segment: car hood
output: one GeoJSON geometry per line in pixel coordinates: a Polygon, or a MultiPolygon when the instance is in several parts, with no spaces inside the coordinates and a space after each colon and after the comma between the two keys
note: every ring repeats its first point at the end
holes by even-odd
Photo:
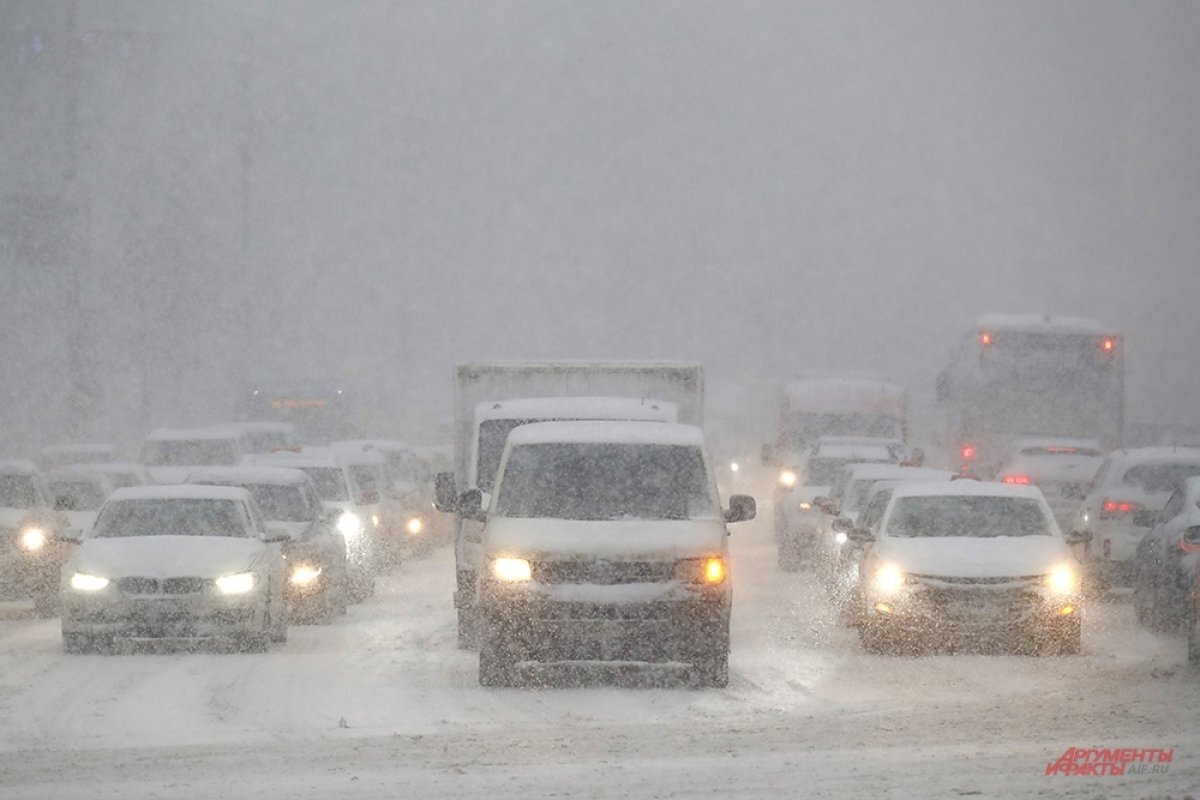
{"type": "Polygon", "coordinates": [[[724,552],[727,534],[723,523],[720,519],[700,520],[637,520],[591,521],[492,517],[488,520],[484,532],[484,548],[490,555],[517,554],[530,558],[547,560],[592,557],[611,559],[664,560],[704,556],[724,552]]]}
{"type": "Polygon", "coordinates": [[[65,569],[114,578],[137,576],[162,578],[169,577],[212,577],[254,569],[266,555],[267,546],[258,539],[200,536],[141,536],[119,538],[87,539],[81,544],[65,569]]]}
{"type": "Polygon", "coordinates": [[[939,537],[887,538],[881,541],[876,550],[877,557],[911,574],[969,578],[989,578],[1044,575],[1060,564],[1072,560],[1065,542],[1058,536],[1026,536],[1022,537],[939,537]]]}

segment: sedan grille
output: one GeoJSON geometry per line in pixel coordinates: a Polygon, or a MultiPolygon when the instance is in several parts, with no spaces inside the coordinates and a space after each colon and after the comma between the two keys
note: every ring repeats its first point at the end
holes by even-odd
{"type": "Polygon", "coordinates": [[[147,577],[128,577],[117,580],[117,587],[123,594],[140,596],[153,595],[183,595],[200,593],[206,589],[210,582],[205,579],[196,577],[173,577],[162,579],[147,577]]]}
{"type": "Polygon", "coordinates": [[[673,580],[675,575],[675,562],[624,562],[600,560],[539,562],[533,565],[533,580],[550,584],[580,584],[611,585],[637,583],[659,583],[673,580]]]}
{"type": "Polygon", "coordinates": [[[139,577],[129,577],[118,579],[117,584],[118,588],[122,593],[134,595],[150,595],[158,593],[158,582],[155,578],[139,577]]]}
{"type": "Polygon", "coordinates": [[[206,588],[207,582],[203,578],[187,577],[176,577],[164,579],[161,584],[161,592],[164,594],[179,595],[200,593],[206,588]]]}

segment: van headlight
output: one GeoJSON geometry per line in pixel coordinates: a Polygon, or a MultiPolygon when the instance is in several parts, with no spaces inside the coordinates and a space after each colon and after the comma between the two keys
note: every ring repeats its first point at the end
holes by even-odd
{"type": "Polygon", "coordinates": [[[257,575],[251,571],[218,577],[215,582],[220,592],[230,595],[243,594],[250,592],[255,586],[257,582],[257,575]]]}
{"type": "Polygon", "coordinates": [[[1045,576],[1045,585],[1054,595],[1065,596],[1076,594],[1080,587],[1080,578],[1077,570],[1069,564],[1064,564],[1055,568],[1045,576]]]}
{"type": "Polygon", "coordinates": [[[33,553],[42,550],[48,542],[48,538],[46,533],[41,527],[29,527],[22,531],[20,539],[21,546],[25,551],[33,553]]]}
{"type": "Polygon", "coordinates": [[[491,566],[492,574],[501,581],[511,583],[531,581],[532,576],[532,570],[530,562],[525,559],[505,557],[493,559],[491,566]]]}
{"type": "Polygon", "coordinates": [[[72,588],[78,591],[89,592],[94,592],[99,591],[107,587],[111,583],[109,579],[99,576],[77,572],[71,576],[69,583],[72,588]]]}
{"type": "Polygon", "coordinates": [[[362,521],[358,515],[352,512],[346,511],[338,519],[337,524],[337,528],[342,535],[348,539],[356,537],[362,533],[364,529],[362,521]]]}

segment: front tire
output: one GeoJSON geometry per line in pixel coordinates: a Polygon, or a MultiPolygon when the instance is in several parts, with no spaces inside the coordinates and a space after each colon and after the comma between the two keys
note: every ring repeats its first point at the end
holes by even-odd
{"type": "Polygon", "coordinates": [[[696,682],[701,686],[711,688],[727,688],[729,681],[728,652],[721,652],[696,661],[693,665],[693,675],[696,682]]]}
{"type": "Polygon", "coordinates": [[[39,592],[33,596],[33,608],[35,616],[42,619],[57,617],[60,613],[60,594],[55,590],[54,592],[39,592]]]}
{"type": "Polygon", "coordinates": [[[478,645],[479,639],[475,616],[470,609],[458,608],[457,613],[457,648],[467,650],[474,650],[478,645]]]}
{"type": "Polygon", "coordinates": [[[480,646],[478,680],[482,687],[512,687],[517,685],[518,679],[516,667],[517,657],[510,647],[506,647],[500,636],[498,631],[492,630],[483,634],[480,646]]]}
{"type": "Polygon", "coordinates": [[[1051,631],[1046,650],[1050,655],[1079,655],[1082,649],[1081,622],[1079,616],[1073,616],[1067,621],[1054,625],[1051,631]]]}
{"type": "Polygon", "coordinates": [[[62,646],[64,654],[77,655],[96,653],[101,649],[101,641],[99,637],[90,634],[74,633],[62,633],[62,646]]]}

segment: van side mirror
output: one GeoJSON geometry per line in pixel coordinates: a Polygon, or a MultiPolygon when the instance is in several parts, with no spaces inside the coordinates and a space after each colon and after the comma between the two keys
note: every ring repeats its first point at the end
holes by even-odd
{"type": "Polygon", "coordinates": [[[457,504],[457,512],[461,518],[482,521],[485,517],[483,506],[483,492],[478,488],[472,488],[465,491],[459,496],[457,504]]]}
{"type": "Polygon", "coordinates": [[[861,528],[851,528],[845,532],[849,540],[859,544],[868,544],[875,541],[875,536],[871,531],[861,528]]]}
{"type": "Polygon", "coordinates": [[[1092,539],[1092,533],[1089,531],[1071,531],[1065,534],[1065,542],[1069,545],[1079,545],[1089,543],[1092,539]]]}
{"type": "Polygon", "coordinates": [[[435,506],[440,512],[451,513],[457,510],[458,494],[454,474],[450,472],[438,472],[434,478],[435,490],[435,506]]]}
{"type": "Polygon", "coordinates": [[[752,496],[744,495],[732,495],[729,499],[729,509],[724,512],[724,520],[728,523],[732,523],[751,520],[755,518],[756,514],[756,501],[752,496]]]}

